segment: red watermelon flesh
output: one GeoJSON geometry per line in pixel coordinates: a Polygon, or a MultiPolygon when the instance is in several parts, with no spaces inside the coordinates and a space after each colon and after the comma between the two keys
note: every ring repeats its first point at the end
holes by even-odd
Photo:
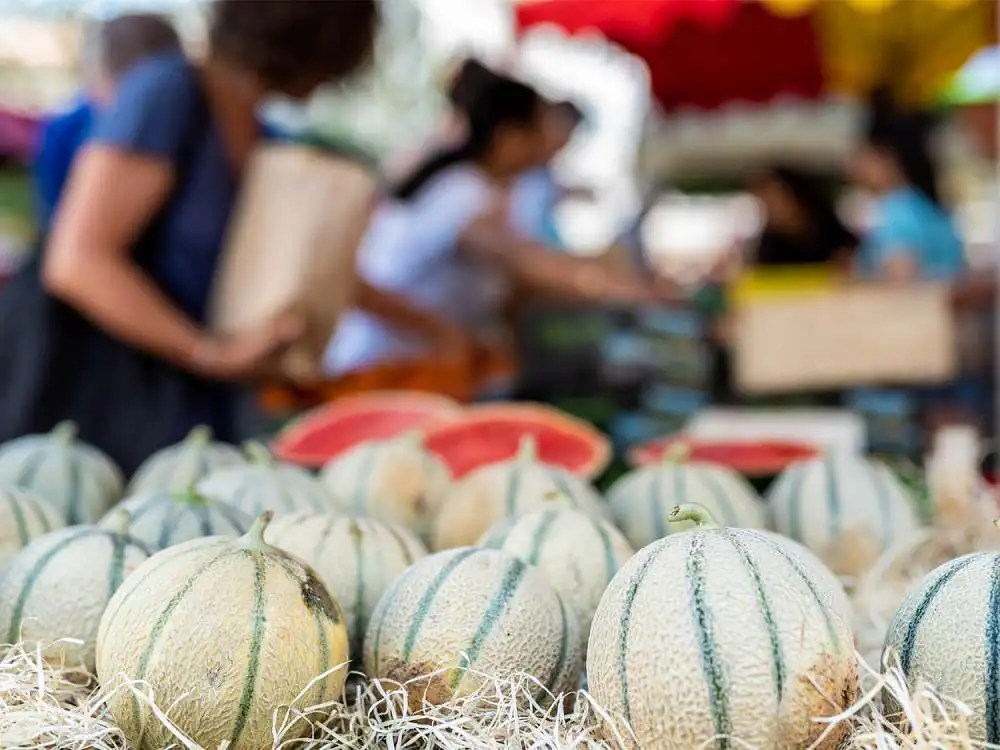
{"type": "Polygon", "coordinates": [[[345,397],[310,411],[286,427],[276,438],[272,447],[275,456],[281,460],[311,468],[320,468],[331,459],[360,443],[372,440],[389,439],[411,432],[422,432],[433,426],[448,422],[462,411],[457,403],[438,395],[415,392],[374,392],[357,396],[345,397]]]}
{"type": "Polygon", "coordinates": [[[750,476],[765,476],[778,474],[794,462],[813,458],[821,453],[817,447],[808,444],[781,440],[728,441],[682,437],[673,437],[653,441],[631,448],[628,456],[630,463],[636,466],[642,466],[662,461],[671,447],[683,445],[687,450],[684,460],[720,464],[740,473],[750,476]]]}
{"type": "Polygon", "coordinates": [[[581,477],[592,478],[604,470],[610,457],[610,449],[607,439],[590,425],[552,408],[534,404],[504,404],[468,408],[458,420],[430,429],[425,436],[424,447],[440,456],[449,467],[454,477],[459,478],[482,466],[516,458],[526,436],[534,439],[536,459],[540,462],[564,468],[581,477]]]}

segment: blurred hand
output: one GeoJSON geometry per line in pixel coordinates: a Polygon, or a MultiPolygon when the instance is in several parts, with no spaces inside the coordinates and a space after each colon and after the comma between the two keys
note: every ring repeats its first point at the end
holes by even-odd
{"type": "Polygon", "coordinates": [[[192,369],[198,374],[210,379],[224,381],[235,381],[249,379],[262,374],[271,369],[280,355],[305,333],[305,320],[300,314],[286,313],[257,328],[240,334],[222,338],[211,337],[204,340],[192,354],[192,369]]]}

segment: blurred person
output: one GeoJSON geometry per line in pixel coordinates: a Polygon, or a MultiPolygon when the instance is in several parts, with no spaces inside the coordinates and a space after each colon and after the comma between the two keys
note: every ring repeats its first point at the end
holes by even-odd
{"type": "MultiPolygon", "coordinates": [[[[526,287],[548,296],[594,303],[655,303],[668,297],[664,289],[624,271],[612,272],[596,262],[550,252],[543,244],[521,238],[509,225],[507,192],[518,175],[546,160],[545,102],[532,87],[493,73],[469,105],[465,141],[429,157],[393,190],[392,197],[377,210],[359,255],[359,274],[371,285],[405,298],[408,304],[465,329],[475,341],[499,343],[505,340],[502,310],[511,287],[526,287]]],[[[426,344],[358,309],[344,316],[326,354],[330,372],[345,373],[400,359],[436,356],[426,344]]]]}
{"type": "Polygon", "coordinates": [[[0,297],[0,440],[47,430],[65,418],[77,422],[81,438],[106,451],[128,473],[155,450],[177,441],[196,424],[208,425],[223,440],[237,440],[235,414],[242,384],[267,370],[277,355],[301,334],[304,321],[286,314],[243,334],[223,338],[205,329],[208,300],[243,169],[263,132],[255,113],[263,99],[276,93],[304,101],[321,84],[344,78],[370,60],[379,15],[376,0],[289,2],[282,0],[217,0],[212,4],[207,55],[197,63],[178,53],[159,55],[137,64],[120,79],[112,102],[98,115],[89,139],[78,157],[42,256],[25,267],[0,297]]]}
{"type": "Polygon", "coordinates": [[[864,279],[894,282],[925,280],[951,281],[965,271],[963,244],[954,220],[939,194],[936,165],[931,152],[930,139],[932,121],[926,113],[901,111],[880,91],[872,99],[870,118],[864,141],[855,154],[851,166],[851,173],[856,183],[874,195],[871,226],[864,236],[859,249],[857,271],[864,279]]]}
{"type": "Polygon", "coordinates": [[[552,248],[563,248],[563,242],[555,226],[555,212],[559,203],[574,192],[563,187],[556,178],[553,169],[553,161],[567,146],[584,119],[583,111],[574,102],[565,101],[550,104],[546,109],[544,131],[543,164],[528,171],[518,177],[511,191],[510,206],[512,225],[526,237],[542,242],[552,248]]]}
{"type": "Polygon", "coordinates": [[[47,227],[63,190],[74,158],[88,137],[98,111],[112,103],[116,83],[130,68],[147,57],[181,52],[181,40],[169,20],[162,16],[150,14],[128,14],[94,25],[85,40],[83,67],[85,90],[77,103],[67,111],[47,120],[42,129],[34,169],[41,226],[47,227]]]}
{"type": "Polygon", "coordinates": [[[858,246],[858,237],[846,227],[839,217],[832,197],[826,190],[818,176],[793,166],[776,164],[757,174],[751,183],[751,191],[762,205],[764,214],[764,227],[756,243],[754,262],[759,266],[834,264],[848,265],[858,246]]]}

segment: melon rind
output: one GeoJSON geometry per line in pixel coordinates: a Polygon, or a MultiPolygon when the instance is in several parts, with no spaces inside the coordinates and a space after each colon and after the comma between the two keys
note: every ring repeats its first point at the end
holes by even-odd
{"type": "Polygon", "coordinates": [[[144,492],[166,489],[188,490],[203,477],[216,469],[241,466],[247,463],[237,447],[212,440],[211,429],[202,426],[194,428],[184,441],[156,452],[141,465],[133,476],[128,487],[128,495],[134,495],[144,492]]]}
{"type": "Polygon", "coordinates": [[[0,487],[0,577],[12,558],[22,549],[34,540],[46,534],[65,527],[65,520],[50,502],[37,493],[13,487],[0,487]]]}
{"type": "MultiPolygon", "coordinates": [[[[411,708],[418,709],[425,700],[435,705],[475,691],[481,684],[480,676],[532,675],[555,696],[576,688],[582,665],[580,631],[575,615],[539,571],[502,551],[463,547],[431,555],[417,562],[396,580],[377,605],[366,634],[364,663],[367,674],[408,686],[411,708]]],[[[543,697],[541,688],[533,691],[543,697]]]]}
{"type": "Polygon", "coordinates": [[[843,722],[815,746],[827,726],[817,719],[837,715],[855,702],[858,688],[858,669],[850,626],[850,609],[842,609],[808,567],[774,537],[746,529],[697,529],[666,537],[640,550],[618,573],[601,599],[590,633],[587,670],[589,689],[598,705],[630,725],[642,750],[683,750],[712,746],[712,739],[725,734],[727,747],[755,747],[791,750],[807,747],[835,750],[849,728],[843,722]]]}

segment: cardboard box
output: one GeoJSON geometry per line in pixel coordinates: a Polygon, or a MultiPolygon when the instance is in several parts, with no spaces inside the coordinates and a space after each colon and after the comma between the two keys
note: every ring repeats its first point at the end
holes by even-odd
{"type": "Polygon", "coordinates": [[[782,393],[874,385],[922,385],[946,382],[955,376],[957,368],[957,342],[948,286],[927,284],[892,287],[877,285],[850,286],[822,294],[747,302],[737,310],[733,347],[736,386],[746,394],[782,393]]]}
{"type": "Polygon", "coordinates": [[[309,384],[321,378],[323,354],[341,313],[352,304],[355,285],[357,252],[371,215],[378,182],[372,170],[359,162],[309,146],[293,144],[272,144],[259,148],[252,159],[230,227],[227,244],[213,295],[210,317],[212,329],[221,333],[234,333],[257,326],[290,309],[301,311],[307,319],[307,335],[287,352],[281,363],[282,374],[295,384],[309,384]]]}

